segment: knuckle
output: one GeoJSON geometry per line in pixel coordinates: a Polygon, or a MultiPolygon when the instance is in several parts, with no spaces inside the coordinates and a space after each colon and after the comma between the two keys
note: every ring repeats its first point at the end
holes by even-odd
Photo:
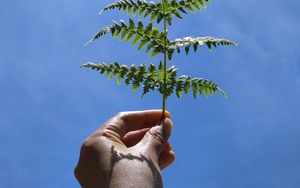
{"type": "Polygon", "coordinates": [[[81,148],[81,154],[87,153],[87,152],[91,151],[91,145],[90,141],[86,140],[82,143],[81,148]]]}
{"type": "Polygon", "coordinates": [[[89,139],[89,138],[87,139],[82,143],[81,150],[82,153],[87,153],[92,151],[96,149],[97,148],[95,148],[98,143],[95,143],[97,142],[93,139],[89,139]]]}
{"type": "Polygon", "coordinates": [[[80,178],[80,170],[78,166],[78,164],[74,169],[74,175],[77,180],[81,179],[80,178]]]}
{"type": "Polygon", "coordinates": [[[114,117],[122,119],[125,118],[127,113],[125,112],[119,112],[115,115],[114,116],[114,117]]]}
{"type": "Polygon", "coordinates": [[[152,129],[147,132],[154,138],[156,139],[159,144],[162,144],[164,140],[163,137],[159,131],[155,129],[152,129]]]}

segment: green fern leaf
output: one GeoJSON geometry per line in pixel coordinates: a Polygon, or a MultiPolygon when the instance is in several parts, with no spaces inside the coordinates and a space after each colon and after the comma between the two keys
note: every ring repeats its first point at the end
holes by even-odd
{"type": "Polygon", "coordinates": [[[154,49],[151,54],[150,57],[152,58],[157,55],[157,54],[161,52],[160,50],[154,49]]]}
{"type": "Polygon", "coordinates": [[[173,66],[167,70],[166,81],[166,89],[164,86],[163,77],[163,66],[161,61],[157,68],[152,64],[147,68],[143,63],[137,67],[133,65],[129,68],[125,65],[120,65],[117,61],[113,64],[108,65],[104,63],[97,64],[89,62],[80,66],[82,67],[89,68],[100,72],[100,74],[105,74],[108,79],[117,78],[117,84],[120,85],[122,79],[125,79],[125,84],[127,85],[131,84],[133,91],[143,86],[143,96],[150,91],[157,89],[159,93],[164,94],[168,97],[175,91],[178,98],[182,98],[182,93],[188,93],[189,90],[193,90],[192,91],[194,98],[203,94],[207,97],[212,95],[219,91],[227,98],[226,93],[214,83],[206,79],[200,78],[192,78],[189,76],[184,75],[176,77],[177,73],[177,69],[173,66]]]}
{"type": "Polygon", "coordinates": [[[132,43],[134,45],[140,40],[141,40],[140,45],[139,43],[138,50],[139,50],[148,42],[148,46],[146,51],[147,53],[150,49],[154,49],[153,50],[151,57],[158,54],[163,52],[164,46],[163,48],[164,33],[159,31],[158,27],[153,27],[151,23],[144,27],[143,23],[139,20],[136,26],[135,22],[131,19],[129,19],[129,23],[128,25],[123,21],[121,19],[120,23],[116,22],[112,25],[107,26],[97,32],[94,36],[89,42],[91,42],[97,39],[110,32],[112,33],[113,38],[115,38],[120,37],[120,41],[124,40],[128,41],[132,38],[134,37],[134,39],[132,43]]]}
{"type": "MultiPolygon", "coordinates": [[[[201,9],[198,4],[197,2],[193,2],[192,5],[199,11],[201,11],[201,9]]],[[[204,5],[205,5],[205,4],[204,3],[204,5]]]]}
{"type": "Polygon", "coordinates": [[[229,45],[234,46],[238,45],[234,42],[226,39],[221,39],[208,36],[209,37],[200,37],[194,38],[190,37],[186,37],[182,39],[175,39],[175,40],[170,42],[169,49],[177,49],[178,54],[179,53],[181,52],[181,48],[184,47],[186,53],[187,55],[191,46],[192,45],[195,52],[197,51],[199,45],[200,46],[207,45],[208,49],[212,50],[212,46],[216,47],[222,45],[229,45]]]}
{"type": "Polygon", "coordinates": [[[154,11],[151,15],[150,20],[150,22],[154,22],[153,21],[157,16],[157,15],[154,11]]]}
{"type": "Polygon", "coordinates": [[[130,40],[135,34],[133,31],[129,31],[129,32],[126,38],[126,42],[130,41],[130,40]]]}
{"type": "MultiPolygon", "coordinates": [[[[144,0],[139,0],[135,1],[131,0],[119,0],[106,6],[100,11],[100,14],[105,11],[110,10],[116,9],[121,10],[125,13],[134,16],[136,16],[137,11],[139,11],[139,16],[144,16],[142,17],[146,18],[150,15],[151,15],[151,19],[150,17],[151,22],[156,18],[158,24],[164,17],[168,16],[164,14],[161,7],[162,5],[160,2],[156,3],[152,2],[148,2],[144,0]]],[[[168,4],[166,0],[165,4],[168,8],[168,4]]],[[[171,23],[168,24],[171,25],[171,23]]]]}
{"type": "Polygon", "coordinates": [[[204,2],[208,3],[211,1],[207,0],[180,0],[179,2],[176,0],[171,0],[169,6],[168,13],[173,15],[181,19],[183,18],[179,13],[179,11],[185,14],[187,14],[187,11],[194,12],[195,12],[195,8],[197,11],[201,11],[201,7],[204,8],[206,8],[206,4],[204,2]]]}
{"type": "Polygon", "coordinates": [[[120,65],[117,61],[113,64],[107,65],[104,63],[97,64],[89,62],[82,65],[80,66],[83,67],[88,68],[99,71],[101,75],[102,74],[105,74],[108,79],[117,78],[117,84],[120,85],[122,79],[125,79],[125,83],[126,85],[130,85],[132,86],[132,90],[135,90],[143,86],[143,96],[151,90],[153,90],[158,87],[160,80],[159,82],[158,69],[157,71],[155,65],[151,64],[147,70],[146,65],[142,64],[137,67],[133,65],[129,68],[125,65],[120,65]]]}
{"type": "Polygon", "coordinates": [[[176,95],[180,100],[182,97],[182,93],[184,90],[184,82],[182,80],[178,80],[176,84],[176,95]]]}
{"type": "Polygon", "coordinates": [[[225,98],[227,98],[225,91],[218,87],[217,84],[216,84],[211,81],[206,80],[208,79],[198,78],[191,78],[190,76],[182,75],[183,76],[179,76],[176,80],[176,93],[178,93],[176,97],[181,98],[181,92],[188,93],[190,89],[191,90],[194,97],[195,97],[199,96],[203,94],[207,97],[212,95],[219,91],[220,92],[224,95],[225,98]]]}
{"type": "Polygon", "coordinates": [[[140,35],[135,35],[135,37],[132,43],[132,45],[135,45],[139,40],[139,38],[140,40],[142,36],[140,35]]]}
{"type": "Polygon", "coordinates": [[[103,28],[96,33],[93,38],[86,43],[85,46],[97,39],[106,34],[112,31],[113,30],[113,26],[112,25],[108,25],[110,26],[107,26],[103,28]]]}

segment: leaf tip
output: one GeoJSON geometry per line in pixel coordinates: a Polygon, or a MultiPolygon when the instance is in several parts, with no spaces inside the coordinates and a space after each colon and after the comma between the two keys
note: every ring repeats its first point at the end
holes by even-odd
{"type": "Polygon", "coordinates": [[[98,14],[99,15],[103,13],[104,11],[104,9],[103,9],[99,11],[98,14]]]}
{"type": "Polygon", "coordinates": [[[223,95],[225,99],[228,99],[228,95],[227,94],[223,89],[219,88],[218,87],[219,92],[220,90],[223,95]]]}
{"type": "Polygon", "coordinates": [[[88,41],[83,45],[84,47],[88,45],[92,42],[93,42],[94,39],[92,39],[88,41]]]}

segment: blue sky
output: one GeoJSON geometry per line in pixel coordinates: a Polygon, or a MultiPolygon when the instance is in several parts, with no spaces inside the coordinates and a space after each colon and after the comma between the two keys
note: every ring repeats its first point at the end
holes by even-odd
{"type": "MultiPolygon", "coordinates": [[[[189,57],[177,54],[171,63],[177,65],[180,74],[188,74],[207,78],[215,81],[228,93],[229,99],[225,100],[220,94],[209,98],[193,99],[191,95],[185,95],[181,101],[172,96],[168,101],[167,107],[171,114],[174,124],[171,140],[173,148],[177,155],[175,163],[163,172],[165,187],[176,188],[186,187],[193,188],[284,188],[297,188],[300,184],[300,56],[299,51],[300,31],[299,12],[300,2],[293,0],[282,1],[276,0],[258,1],[229,0],[225,1],[214,1],[201,13],[187,15],[183,21],[175,21],[169,32],[171,38],[208,35],[227,38],[238,42],[238,47],[221,47],[210,52],[204,47],[197,53],[192,53],[189,57]]],[[[123,86],[117,87],[114,81],[108,81],[94,72],[77,68],[80,64],[89,61],[108,63],[117,60],[124,64],[157,63],[160,57],[151,59],[128,44],[116,41],[107,36],[88,46],[82,46],[98,29],[116,20],[128,18],[117,12],[108,12],[98,16],[97,12],[110,1],[54,0],[50,1],[40,0],[1,0],[0,5],[0,138],[0,187],[18,188],[23,187],[37,187],[52,188],[79,187],[73,176],[73,169],[77,161],[81,142],[104,121],[117,112],[131,110],[156,109],[161,107],[161,98],[156,92],[141,98],[141,91],[134,92],[123,86]]]]}

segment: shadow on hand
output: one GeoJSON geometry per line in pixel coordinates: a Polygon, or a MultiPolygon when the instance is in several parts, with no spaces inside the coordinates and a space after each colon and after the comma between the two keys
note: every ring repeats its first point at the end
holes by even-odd
{"type": "Polygon", "coordinates": [[[162,180],[160,172],[150,159],[141,154],[139,155],[141,156],[132,155],[131,153],[127,154],[120,153],[116,151],[114,146],[112,146],[111,149],[111,170],[109,176],[109,181],[111,178],[113,169],[116,164],[117,163],[121,160],[125,159],[130,160],[136,160],[140,162],[146,162],[150,170],[151,170],[154,181],[154,187],[161,187],[162,183],[162,180]]]}

